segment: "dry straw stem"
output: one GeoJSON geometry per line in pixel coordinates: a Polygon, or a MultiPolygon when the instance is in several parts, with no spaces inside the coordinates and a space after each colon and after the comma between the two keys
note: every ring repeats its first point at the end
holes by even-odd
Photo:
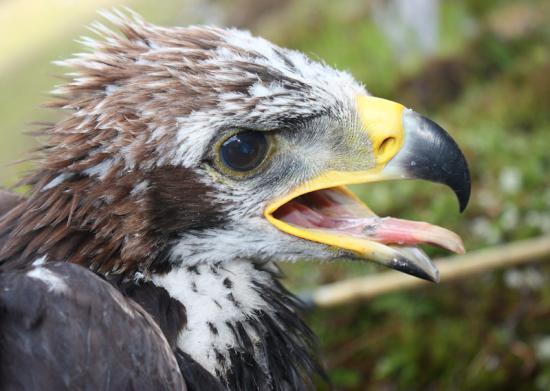
{"type": "MultiPolygon", "coordinates": [[[[550,259],[550,236],[543,236],[538,238],[519,241],[495,247],[471,252],[464,255],[448,257],[435,262],[440,272],[441,280],[439,284],[497,269],[515,266],[547,258],[550,259]]],[[[383,273],[341,281],[323,286],[315,290],[312,295],[313,304],[317,307],[331,307],[351,302],[370,299],[388,293],[426,286],[431,283],[394,271],[389,271],[383,273]]]]}

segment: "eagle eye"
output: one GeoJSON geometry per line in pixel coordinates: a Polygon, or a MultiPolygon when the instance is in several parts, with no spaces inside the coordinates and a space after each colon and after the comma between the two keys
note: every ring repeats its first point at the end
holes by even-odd
{"type": "Polygon", "coordinates": [[[221,143],[219,150],[220,160],[226,167],[234,171],[241,172],[247,172],[256,168],[264,161],[269,149],[268,141],[264,132],[246,130],[234,134],[221,143]]]}

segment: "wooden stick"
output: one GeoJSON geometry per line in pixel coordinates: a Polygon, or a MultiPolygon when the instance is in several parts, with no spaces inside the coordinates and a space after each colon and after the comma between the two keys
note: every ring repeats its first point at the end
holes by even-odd
{"type": "MultiPolygon", "coordinates": [[[[497,247],[474,251],[468,254],[440,259],[435,262],[440,272],[441,283],[466,277],[497,269],[519,265],[543,259],[550,256],[550,235],[537,238],[519,241],[497,247]]],[[[314,291],[307,301],[311,300],[313,305],[317,307],[331,307],[355,301],[370,299],[383,294],[426,286],[431,283],[394,271],[388,271],[379,274],[350,279],[322,286],[314,291]]]]}

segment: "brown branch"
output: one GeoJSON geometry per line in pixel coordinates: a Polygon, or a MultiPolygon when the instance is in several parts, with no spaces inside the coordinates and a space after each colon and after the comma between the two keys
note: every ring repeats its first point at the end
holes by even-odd
{"type": "MultiPolygon", "coordinates": [[[[497,269],[520,265],[550,257],[550,236],[543,236],[538,238],[519,241],[486,249],[474,251],[464,255],[448,257],[435,262],[439,270],[442,283],[497,269]]],[[[311,298],[316,307],[331,307],[346,303],[374,298],[383,294],[426,286],[428,282],[394,271],[387,271],[379,274],[350,279],[322,286],[314,291],[311,298]]]]}

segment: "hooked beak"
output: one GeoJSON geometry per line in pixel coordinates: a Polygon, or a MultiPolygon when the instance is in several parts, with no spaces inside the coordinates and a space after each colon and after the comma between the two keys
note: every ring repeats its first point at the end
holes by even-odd
{"type": "Polygon", "coordinates": [[[285,196],[269,203],[264,212],[266,219],[279,230],[299,238],[324,244],[334,248],[351,252],[364,259],[372,260],[389,267],[436,283],[439,278],[438,271],[426,254],[415,245],[423,243],[439,246],[458,253],[465,252],[461,239],[451,231],[427,223],[410,221],[387,217],[379,218],[344,185],[416,178],[444,184],[451,188],[457,196],[460,212],[466,208],[470,195],[470,176],[466,159],[453,139],[436,123],[397,103],[369,96],[358,96],[356,102],[357,110],[365,135],[371,143],[376,164],[369,170],[329,171],[304,183],[285,196]]]}

